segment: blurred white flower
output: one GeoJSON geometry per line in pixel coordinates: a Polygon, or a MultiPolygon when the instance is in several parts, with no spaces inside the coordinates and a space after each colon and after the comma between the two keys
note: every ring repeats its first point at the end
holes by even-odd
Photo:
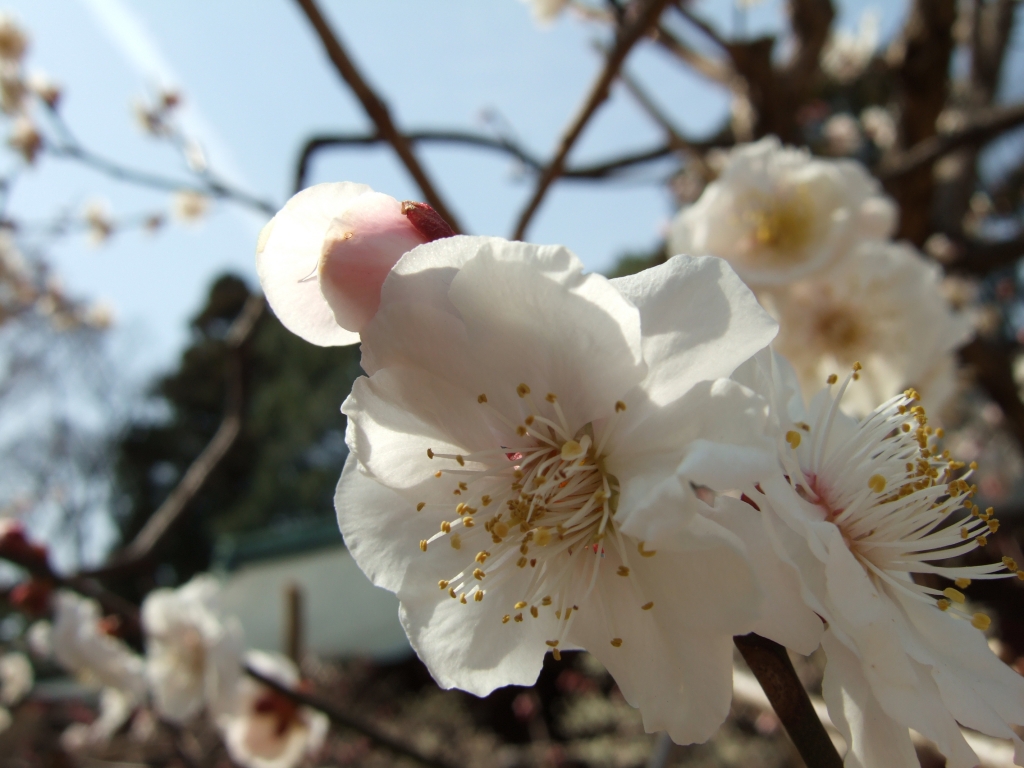
{"type": "Polygon", "coordinates": [[[205,705],[215,714],[229,706],[239,673],[243,644],[242,629],[236,619],[223,619],[219,598],[220,587],[212,576],[200,575],[178,589],[156,589],[148,595],[142,605],[142,623],[146,638],[146,670],[158,712],[171,721],[182,723],[196,715],[205,705]]]}
{"type": "Polygon", "coordinates": [[[862,13],[856,35],[843,30],[834,31],[822,54],[821,61],[822,70],[828,75],[842,84],[850,83],[862,74],[877,50],[879,39],[879,15],[877,9],[867,9],[862,13]]]}
{"type": "Polygon", "coordinates": [[[256,255],[258,276],[271,308],[288,329],[311,343],[325,346],[354,344],[359,340],[359,332],[374,314],[379,303],[381,287],[392,266],[407,251],[423,243],[453,234],[452,230],[427,204],[399,201],[361,184],[341,182],[316,185],[294,195],[260,233],[256,255]]]}
{"type": "Polygon", "coordinates": [[[397,593],[410,642],[440,684],[483,695],[504,684],[532,685],[548,652],[585,647],[610,670],[628,701],[641,708],[647,731],[666,730],[680,743],[705,740],[726,718],[731,695],[732,635],[745,630],[757,599],[751,573],[731,534],[702,516],[692,482],[724,489],[758,473],[747,464],[765,412],[749,391],[723,378],[769,342],[776,327],[722,259],[678,257],[632,277],[611,281],[583,271],[582,263],[567,249],[478,237],[451,237],[418,247],[399,260],[384,284],[379,311],[361,332],[364,371],[344,405],[350,454],[335,497],[340,526],[351,554],[375,584],[397,593]]]}
{"type": "Polygon", "coordinates": [[[30,91],[52,108],[56,108],[61,100],[63,93],[61,86],[42,73],[37,72],[30,75],[27,82],[27,85],[30,91]]]}
{"type": "Polygon", "coordinates": [[[0,62],[0,110],[9,115],[24,114],[26,105],[26,98],[29,92],[20,69],[0,62]]]}
{"type": "Polygon", "coordinates": [[[673,222],[669,238],[670,253],[707,254],[726,258],[744,281],[756,289],[762,285],[785,283],[821,269],[845,256],[859,241],[888,238],[896,225],[896,210],[892,201],[883,195],[877,182],[855,161],[814,159],[806,150],[782,146],[776,138],[770,137],[732,150],[719,178],[707,187],[697,203],[681,211],[673,222]]]}
{"type": "Polygon", "coordinates": [[[28,37],[24,30],[10,13],[0,11],[0,60],[6,63],[20,63],[28,47],[29,42],[28,37]]]}
{"type": "Polygon", "coordinates": [[[195,223],[202,219],[208,211],[209,205],[209,200],[207,196],[194,190],[180,190],[174,194],[172,202],[172,211],[179,221],[186,223],[195,223]]]}
{"type": "Polygon", "coordinates": [[[802,281],[762,292],[762,301],[780,322],[780,332],[772,346],[794,365],[806,397],[817,391],[832,372],[848,369],[857,360],[864,364],[860,383],[843,400],[843,409],[852,414],[863,415],[910,385],[920,389],[930,410],[939,411],[943,405],[940,396],[953,392],[955,367],[944,363],[973,334],[968,316],[951,310],[941,292],[942,271],[908,245],[871,241],[862,244],[832,269],[802,281]]]}
{"type": "Polygon", "coordinates": [[[25,116],[20,116],[14,120],[7,144],[20,155],[29,164],[33,164],[43,145],[41,136],[32,120],[25,116]]]}
{"type": "Polygon", "coordinates": [[[122,641],[108,634],[101,620],[101,613],[98,603],[62,589],[54,597],[55,612],[52,637],[54,657],[66,669],[81,679],[119,692],[125,700],[128,712],[145,698],[147,687],[144,661],[122,641]]]}
{"type": "MultiPolygon", "coordinates": [[[[319,749],[326,735],[329,724],[326,715],[307,707],[296,704],[294,700],[248,677],[238,679],[236,702],[234,710],[221,715],[217,721],[232,760],[247,768],[294,768],[308,755],[319,749]]],[[[298,670],[292,662],[283,656],[250,650],[245,658],[247,664],[259,673],[293,690],[300,686],[298,670]]]]}
{"type": "Polygon", "coordinates": [[[533,15],[537,22],[546,25],[552,23],[569,5],[572,0],[522,0],[530,5],[533,15]]]}
{"type": "Polygon", "coordinates": [[[873,141],[878,148],[884,151],[892,148],[895,144],[897,137],[895,121],[888,110],[879,106],[872,106],[863,110],[860,116],[860,121],[865,134],[873,141]]]}
{"type": "Polygon", "coordinates": [[[849,114],[841,113],[830,117],[823,126],[823,134],[828,146],[828,150],[832,154],[840,156],[849,156],[855,154],[861,147],[863,141],[860,126],[857,120],[849,114]]]}
{"type": "Polygon", "coordinates": [[[90,724],[78,723],[70,725],[61,735],[60,740],[62,748],[72,753],[107,742],[124,724],[138,705],[138,701],[132,696],[115,688],[103,688],[100,693],[100,704],[98,717],[90,724]]]}
{"type": "Polygon", "coordinates": [[[87,228],[91,243],[95,246],[101,245],[110,238],[114,231],[115,225],[110,215],[108,206],[104,200],[92,200],[85,205],[82,216],[87,228]]]}
{"type": "Polygon", "coordinates": [[[991,508],[983,512],[974,502],[969,471],[936,444],[943,432],[932,428],[913,391],[892,398],[859,423],[841,413],[839,403],[847,389],[859,386],[854,372],[834,395],[830,386],[817,394],[806,412],[792,373],[777,363],[773,375],[773,410],[779,426],[779,470],[747,491],[770,533],[769,538],[790,574],[799,573],[799,591],[761,571],[763,588],[800,598],[828,624],[822,642],[827,658],[823,690],[831,718],[850,745],[846,768],[917,768],[918,761],[907,729],[912,728],[934,742],[953,767],[966,768],[979,763],[957,724],[1014,741],[1018,765],[1024,756],[1024,745],[1010,726],[1024,724],[1024,680],[991,653],[983,632],[990,625],[987,615],[967,612],[964,591],[973,580],[1024,576],[1012,558],[988,565],[962,566],[949,561],[983,545],[999,525],[991,508]],[[929,586],[936,577],[951,582],[945,589],[929,586]]]}
{"type": "Polygon", "coordinates": [[[0,655],[0,704],[9,707],[18,703],[30,692],[34,683],[33,669],[30,661],[24,654],[12,652],[0,655]]]}
{"type": "Polygon", "coordinates": [[[29,628],[27,634],[27,641],[32,654],[41,660],[49,660],[54,655],[53,642],[53,625],[48,621],[44,620],[40,620],[33,623],[29,628]]]}

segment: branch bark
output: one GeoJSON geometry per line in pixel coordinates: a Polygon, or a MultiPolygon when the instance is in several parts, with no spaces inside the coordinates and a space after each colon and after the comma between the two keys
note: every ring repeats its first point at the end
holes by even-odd
{"type": "Polygon", "coordinates": [[[321,13],[314,0],[296,0],[319,36],[328,56],[341,76],[349,86],[382,137],[392,146],[399,158],[422,191],[425,199],[448,223],[457,233],[462,231],[453,213],[439,193],[416,157],[410,143],[394,124],[387,106],[368,84],[321,13]]]}
{"type": "MultiPolygon", "coordinates": [[[[598,109],[608,98],[611,86],[627,56],[634,46],[656,24],[669,0],[635,0],[630,7],[631,19],[619,28],[613,47],[606,59],[604,67],[591,88],[581,108],[565,130],[553,157],[541,174],[531,198],[518,218],[512,239],[521,240],[551,185],[562,175],[567,157],[586,126],[598,109]]],[[[311,0],[298,0],[305,3],[311,0]]]]}
{"type": "Polygon", "coordinates": [[[254,294],[247,301],[225,335],[225,342],[228,352],[226,378],[227,389],[225,414],[214,436],[188,469],[179,482],[130,543],[111,558],[102,568],[82,573],[87,577],[109,576],[133,569],[145,563],[182,518],[189,504],[201,490],[206,481],[233,446],[241,431],[244,407],[243,377],[241,355],[241,348],[251,336],[266,307],[264,297],[254,294]]]}
{"type": "Polygon", "coordinates": [[[759,635],[753,633],[734,637],[734,643],[762,687],[776,713],[808,768],[842,768],[843,762],[815,711],[811,700],[797,675],[786,650],[783,646],[759,635]]]}
{"type": "Polygon", "coordinates": [[[1024,450],[1024,408],[1013,373],[1012,347],[1008,343],[992,341],[978,337],[960,350],[961,361],[972,370],[974,377],[1001,409],[1006,420],[1006,427],[1024,450]]]}

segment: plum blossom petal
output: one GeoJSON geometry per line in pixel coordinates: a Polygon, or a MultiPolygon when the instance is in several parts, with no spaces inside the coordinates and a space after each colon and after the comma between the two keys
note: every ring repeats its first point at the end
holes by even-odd
{"type": "Polygon", "coordinates": [[[34,675],[31,663],[23,653],[10,652],[0,656],[0,704],[9,707],[19,703],[31,690],[34,683],[34,675]]]}
{"type": "Polygon", "coordinates": [[[681,211],[673,223],[668,245],[672,253],[709,254],[727,259],[740,276],[750,286],[782,284],[816,272],[843,258],[855,244],[865,239],[883,239],[891,235],[896,223],[896,210],[892,201],[882,195],[879,184],[854,161],[813,159],[806,150],[782,146],[776,137],[770,137],[733,149],[719,178],[708,186],[695,204],[681,211]]]}
{"type": "MultiPolygon", "coordinates": [[[[310,708],[298,705],[290,698],[248,677],[238,679],[236,704],[232,711],[221,713],[217,721],[232,760],[247,768],[294,768],[307,756],[317,751],[323,743],[329,724],[325,715],[310,708]]],[[[256,651],[246,653],[246,663],[261,674],[291,688],[296,688],[300,684],[298,671],[294,664],[283,656],[256,651]]]]}
{"type": "Polygon", "coordinates": [[[236,679],[239,673],[243,643],[241,627],[237,620],[222,618],[219,603],[219,587],[213,576],[199,575],[178,589],[158,589],[148,594],[142,606],[142,622],[146,637],[146,672],[151,685],[157,711],[172,722],[183,723],[192,718],[206,705],[214,712],[229,705],[227,698],[233,695],[236,679]]]}
{"type": "MultiPolygon", "coordinates": [[[[758,595],[741,540],[711,519],[693,514],[700,504],[688,477],[678,474],[692,444],[723,439],[749,443],[766,418],[763,401],[737,383],[701,381],[700,376],[726,375],[770,342],[775,328],[734,275],[709,258],[689,266],[683,256],[659,271],[691,302],[707,301],[709,312],[673,310],[653,283],[632,282],[642,310],[610,280],[583,273],[580,261],[567,250],[489,238],[453,237],[417,247],[401,258],[384,281],[380,308],[363,331],[363,363],[370,376],[357,382],[342,409],[349,419],[347,441],[351,452],[335,495],[339,524],[355,560],[375,583],[399,595],[403,627],[438,683],[484,695],[500,685],[533,683],[547,653],[584,646],[603,657],[631,701],[642,706],[648,728],[667,728],[678,741],[705,740],[725,717],[731,689],[731,636],[750,627],[758,595]],[[682,385],[650,371],[646,349],[686,380],[682,385]],[[658,521],[643,515],[650,508],[663,509],[671,535],[655,537],[658,521]],[[680,333],[669,326],[674,314],[693,326],[680,333]],[[664,665],[651,649],[672,649],[664,665]],[[713,330],[698,328],[714,312],[713,330]],[[646,339],[645,311],[650,319],[652,342],[646,339]]],[[[755,477],[718,471],[717,479],[735,488],[755,477]]]]}
{"type": "MultiPolygon", "coordinates": [[[[832,717],[851,743],[846,765],[912,765],[905,735],[909,727],[933,741],[952,766],[973,767],[978,759],[962,735],[958,723],[998,737],[1012,739],[1020,755],[1022,744],[1011,727],[1024,724],[1024,680],[995,657],[981,633],[990,623],[982,613],[965,613],[966,591],[972,581],[1024,575],[1012,558],[986,565],[958,566],[947,561],[986,544],[988,535],[999,527],[991,509],[982,511],[972,499],[975,491],[968,481],[973,468],[952,459],[936,444],[943,431],[932,428],[914,390],[886,401],[858,423],[838,407],[847,389],[861,384],[859,364],[835,393],[835,376],[802,413],[789,395],[795,386],[792,376],[782,376],[770,398],[779,435],[779,470],[746,491],[761,512],[777,556],[799,574],[801,598],[829,625],[823,641],[827,657],[825,693],[832,717]],[[953,582],[943,589],[911,577],[920,573],[953,582]]],[[[766,580],[764,590],[785,588],[766,580]]]]}

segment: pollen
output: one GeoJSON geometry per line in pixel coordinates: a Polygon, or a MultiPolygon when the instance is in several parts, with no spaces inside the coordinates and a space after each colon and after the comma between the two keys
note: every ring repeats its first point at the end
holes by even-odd
{"type": "Polygon", "coordinates": [[[521,613],[517,613],[514,617],[514,621],[517,622],[522,622],[523,620],[523,616],[521,613]]]}
{"type": "Polygon", "coordinates": [[[507,624],[510,620],[511,619],[510,615],[505,614],[502,618],[502,622],[503,624],[507,624]]]}
{"type": "Polygon", "coordinates": [[[434,451],[433,453],[432,449],[428,448],[426,451],[427,457],[432,460],[435,456],[434,451]]]}
{"type": "Polygon", "coordinates": [[[984,631],[988,629],[991,623],[991,618],[983,613],[975,613],[972,618],[971,623],[975,628],[984,631]]]}
{"type": "Polygon", "coordinates": [[[461,539],[460,535],[456,533],[451,536],[449,540],[450,544],[453,549],[458,550],[461,548],[461,539]]]}
{"type": "Polygon", "coordinates": [[[421,511],[425,508],[426,504],[425,502],[419,502],[416,506],[416,508],[417,512],[421,511]]]}
{"type": "Polygon", "coordinates": [[[482,601],[484,596],[484,592],[480,590],[478,590],[474,595],[474,599],[477,603],[482,601]]]}
{"type": "Polygon", "coordinates": [[[451,524],[447,521],[441,521],[440,528],[441,532],[446,534],[451,532],[451,524]]]}
{"type": "Polygon", "coordinates": [[[419,547],[421,551],[426,552],[428,547],[428,543],[427,540],[421,540],[419,543],[419,547]]]}
{"type": "Polygon", "coordinates": [[[449,581],[441,579],[438,583],[439,588],[442,590],[446,590],[449,586],[449,581]]]}
{"type": "Polygon", "coordinates": [[[641,606],[641,610],[647,611],[652,609],[654,605],[654,604],[653,600],[641,606]]]}
{"type": "Polygon", "coordinates": [[[535,618],[537,618],[539,614],[538,608],[535,606],[531,606],[530,611],[531,615],[535,618]]]}
{"type": "Polygon", "coordinates": [[[937,607],[941,610],[946,611],[950,608],[951,604],[950,600],[944,599],[939,599],[936,603],[937,607]]]}
{"type": "Polygon", "coordinates": [[[558,647],[560,641],[556,640],[547,640],[546,642],[545,640],[547,646],[554,648],[558,647]]]}
{"type": "Polygon", "coordinates": [[[615,402],[615,410],[617,413],[624,412],[627,408],[626,404],[622,400],[615,402]]]}
{"type": "Polygon", "coordinates": [[[525,398],[526,395],[530,394],[531,390],[529,386],[524,383],[520,383],[516,389],[517,393],[520,398],[525,398]]]}
{"type": "Polygon", "coordinates": [[[828,385],[832,385],[836,384],[838,380],[838,376],[833,373],[828,376],[826,380],[828,385]]]}
{"type": "Polygon", "coordinates": [[[1007,570],[1014,571],[1018,570],[1017,563],[1013,558],[1005,555],[1002,559],[1002,563],[1007,570]]]}
{"type": "Polygon", "coordinates": [[[484,571],[478,568],[473,570],[473,576],[478,580],[482,580],[486,575],[484,571]]]}
{"type": "Polygon", "coordinates": [[[621,638],[614,638],[609,642],[612,646],[617,648],[621,646],[623,642],[621,638]]]}
{"type": "Polygon", "coordinates": [[[652,557],[656,554],[656,550],[645,550],[644,546],[644,542],[638,542],[638,551],[641,556],[646,557],[652,557]]]}
{"type": "Polygon", "coordinates": [[[882,475],[876,474],[870,477],[868,483],[869,488],[874,492],[879,494],[885,491],[887,483],[885,478],[882,475]]]}
{"type": "Polygon", "coordinates": [[[617,575],[624,577],[628,577],[630,574],[630,569],[625,566],[619,566],[617,571],[617,575]]]}
{"type": "Polygon", "coordinates": [[[478,396],[477,401],[480,404],[486,404],[488,401],[487,395],[482,393],[478,396]]]}
{"type": "Polygon", "coordinates": [[[971,579],[966,577],[959,577],[954,582],[959,589],[966,589],[971,583],[971,579]]]}
{"type": "Polygon", "coordinates": [[[787,442],[793,450],[797,449],[801,443],[802,437],[798,431],[791,430],[786,433],[785,438],[787,442]]]}
{"type": "Polygon", "coordinates": [[[943,590],[943,594],[950,600],[959,604],[965,603],[966,597],[960,592],[953,588],[947,588],[943,590]]]}
{"type": "Polygon", "coordinates": [[[481,551],[475,556],[475,561],[478,563],[483,564],[490,555],[490,553],[486,551],[481,551]]]}
{"type": "Polygon", "coordinates": [[[527,602],[523,601],[519,601],[514,605],[514,609],[519,610],[526,607],[527,606],[527,602]]]}
{"type": "Polygon", "coordinates": [[[553,393],[548,393],[545,398],[546,401],[552,404],[554,404],[557,400],[557,396],[553,393]]]}

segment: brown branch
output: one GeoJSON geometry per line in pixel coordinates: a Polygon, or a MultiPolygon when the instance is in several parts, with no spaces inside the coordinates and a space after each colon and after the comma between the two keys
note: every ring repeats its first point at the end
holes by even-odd
{"type": "Polygon", "coordinates": [[[1007,343],[987,340],[979,337],[960,350],[961,360],[973,373],[977,381],[1002,411],[1006,421],[1007,429],[1024,449],[1024,404],[1021,400],[1019,389],[1013,375],[1013,347],[1007,343]]]}
{"type": "Polygon", "coordinates": [[[989,242],[969,239],[953,241],[956,248],[956,257],[943,265],[947,274],[955,274],[985,276],[995,271],[1013,266],[1024,256],[1024,236],[1008,240],[989,242]]]}
{"type": "Polygon", "coordinates": [[[434,186],[414,153],[410,143],[394,124],[387,106],[368,84],[353,62],[321,13],[314,0],[296,0],[319,36],[325,50],[338,72],[356,96],[381,135],[392,147],[421,190],[426,200],[456,232],[462,231],[453,213],[434,186]]]}
{"type": "Polygon", "coordinates": [[[213,437],[197,458],[191,464],[179,482],[130,543],[114,555],[107,564],[96,570],[82,573],[87,577],[108,576],[129,570],[145,563],[183,517],[190,503],[201,490],[207,480],[232,447],[240,434],[244,407],[243,379],[241,367],[241,348],[251,336],[266,307],[264,297],[252,294],[226,333],[224,341],[228,351],[226,378],[227,393],[224,417],[213,437]]]}
{"type": "Polygon", "coordinates": [[[457,764],[438,754],[427,754],[405,740],[397,738],[385,732],[369,721],[352,713],[348,713],[319,696],[295,690],[261,673],[249,665],[244,665],[245,673],[262,684],[298,703],[315,709],[326,715],[334,725],[357,732],[398,755],[411,758],[424,765],[434,768],[458,768],[457,764]]]}
{"type": "Polygon", "coordinates": [[[721,48],[726,51],[729,43],[707,22],[695,14],[687,5],[685,0],[675,0],[674,5],[676,10],[694,26],[700,30],[705,36],[721,48]]]}
{"type": "Polygon", "coordinates": [[[893,181],[929,165],[945,155],[961,147],[982,145],[996,138],[1005,132],[1024,124],[1024,103],[1010,106],[993,107],[980,110],[959,130],[945,134],[931,136],[919,142],[906,151],[889,158],[875,171],[875,175],[883,181],[893,181]]]}
{"type": "Polygon", "coordinates": [[[734,84],[735,72],[727,63],[710,58],[696,51],[675,35],[666,27],[660,25],[651,31],[650,36],[655,42],[689,66],[695,71],[711,81],[728,88],[732,88],[734,84]]]}
{"type": "Polygon", "coordinates": [[[522,239],[530,222],[551,186],[562,173],[568,155],[586,126],[598,109],[608,98],[611,86],[628,54],[636,44],[658,20],[669,0],[634,0],[629,9],[632,18],[618,29],[614,45],[599,76],[593,84],[581,108],[565,130],[553,158],[545,168],[537,182],[534,193],[519,217],[511,239],[517,240],[522,239]]]}
{"type": "Polygon", "coordinates": [[[734,637],[734,643],[760,684],[780,720],[804,761],[809,768],[842,768],[843,762],[816,713],[805,688],[797,675],[786,650],[782,645],[756,634],[752,633],[734,637]]]}

